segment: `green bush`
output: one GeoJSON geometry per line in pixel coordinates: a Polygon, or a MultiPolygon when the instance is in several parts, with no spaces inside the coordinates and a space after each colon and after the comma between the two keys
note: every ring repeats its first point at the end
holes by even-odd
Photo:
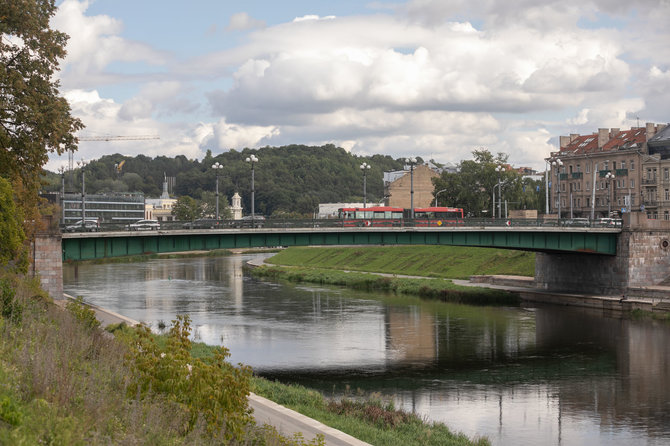
{"type": "Polygon", "coordinates": [[[147,326],[137,327],[137,338],[128,357],[130,365],[134,372],[134,381],[129,388],[129,397],[137,394],[144,395],[153,392],[165,395],[171,400],[177,402],[189,415],[189,425],[184,427],[186,431],[193,429],[201,416],[206,422],[208,431],[212,433],[223,432],[224,437],[229,440],[242,438],[246,426],[252,422],[247,399],[250,385],[251,369],[246,366],[235,367],[226,361],[230,354],[227,348],[222,347],[216,348],[211,358],[195,358],[191,356],[190,320],[188,316],[179,315],[174,321],[164,348],[159,347],[147,326]]]}
{"type": "Polygon", "coordinates": [[[80,296],[74,301],[69,302],[66,306],[67,310],[80,322],[86,327],[91,329],[100,327],[100,321],[97,320],[96,315],[94,310],[87,306],[83,302],[83,298],[80,296]]]}
{"type": "Polygon", "coordinates": [[[20,301],[16,297],[16,290],[8,278],[2,278],[0,281],[0,314],[4,320],[6,319],[15,324],[21,322],[23,311],[23,307],[20,301]]]}

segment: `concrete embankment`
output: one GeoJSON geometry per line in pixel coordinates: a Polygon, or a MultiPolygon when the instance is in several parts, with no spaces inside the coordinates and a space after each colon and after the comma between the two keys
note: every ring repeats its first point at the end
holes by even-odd
{"type": "Polygon", "coordinates": [[[584,307],[600,309],[610,311],[619,311],[624,312],[638,309],[651,312],[670,312],[670,287],[659,286],[629,289],[627,293],[617,296],[598,295],[574,293],[564,293],[549,291],[534,287],[534,278],[515,276],[488,275],[486,276],[472,276],[469,281],[461,280],[453,280],[457,284],[467,286],[480,286],[503,289],[519,294],[522,300],[530,302],[584,307]]]}

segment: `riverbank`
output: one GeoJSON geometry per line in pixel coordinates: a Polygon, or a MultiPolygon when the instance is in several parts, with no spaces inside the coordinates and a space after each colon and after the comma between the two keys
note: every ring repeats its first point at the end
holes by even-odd
{"type": "Polygon", "coordinates": [[[325,283],[363,289],[370,284],[370,289],[392,291],[399,293],[463,303],[518,303],[522,301],[545,304],[575,306],[629,314],[635,317],[648,317],[661,320],[670,320],[670,287],[656,286],[629,290],[627,294],[618,296],[552,292],[534,286],[534,266],[529,261],[535,257],[528,253],[506,255],[504,250],[481,248],[465,248],[450,246],[401,247],[333,248],[327,247],[289,248],[264,261],[264,267],[252,273],[256,275],[315,283],[325,283]],[[514,297],[498,299],[495,292],[504,292],[514,297]],[[437,278],[449,278],[450,285],[436,282],[437,278]],[[411,281],[409,286],[402,286],[403,281],[411,281]]]}

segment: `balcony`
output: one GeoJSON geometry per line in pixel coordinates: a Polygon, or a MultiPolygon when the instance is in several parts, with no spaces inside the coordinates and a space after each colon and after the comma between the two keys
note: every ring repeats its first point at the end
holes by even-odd
{"type": "Polygon", "coordinates": [[[559,179],[562,180],[567,180],[568,178],[568,174],[566,173],[560,173],[559,175],[559,179]]]}
{"type": "Polygon", "coordinates": [[[646,186],[649,185],[657,185],[657,179],[655,176],[654,178],[648,179],[646,178],[641,180],[641,184],[646,186]]]}
{"type": "Polygon", "coordinates": [[[617,177],[622,176],[628,176],[628,169],[616,169],[615,172],[615,174],[617,177]]]}
{"type": "Polygon", "coordinates": [[[610,171],[611,170],[600,170],[599,172],[599,176],[600,178],[604,178],[610,171]]]}
{"type": "Polygon", "coordinates": [[[582,179],[583,177],[583,173],[581,172],[574,172],[572,173],[571,174],[571,179],[582,179]]]}

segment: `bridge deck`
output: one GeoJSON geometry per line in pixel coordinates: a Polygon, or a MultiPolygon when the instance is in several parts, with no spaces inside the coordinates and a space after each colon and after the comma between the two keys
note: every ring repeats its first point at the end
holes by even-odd
{"type": "Polygon", "coordinates": [[[513,249],[546,252],[580,252],[594,254],[616,255],[617,238],[621,228],[537,227],[516,227],[457,226],[453,227],[382,227],[340,228],[334,227],[230,229],[150,231],[136,232],[124,231],[63,234],[63,261],[72,261],[153,253],[184,252],[182,251],[284,246],[337,245],[451,245],[513,249]]]}

